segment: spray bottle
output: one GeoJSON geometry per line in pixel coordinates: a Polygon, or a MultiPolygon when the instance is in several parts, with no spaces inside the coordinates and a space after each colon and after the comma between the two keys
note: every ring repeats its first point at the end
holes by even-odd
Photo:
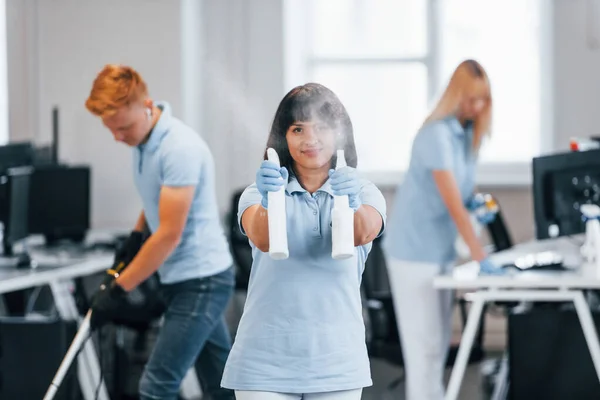
{"type": "Polygon", "coordinates": [[[585,262],[589,265],[594,266],[596,272],[596,276],[600,276],[600,206],[593,204],[584,204],[580,206],[580,211],[582,212],[585,223],[585,241],[580,250],[585,262]]]}
{"type": "MultiPolygon", "coordinates": [[[[334,204],[332,212],[332,258],[339,260],[346,259],[354,256],[354,211],[349,205],[349,200],[347,195],[341,196],[334,196],[334,204]]],[[[344,151],[345,150],[341,149],[337,151],[337,157],[336,170],[346,166],[344,151]]]]}
{"type": "MultiPolygon", "coordinates": [[[[475,201],[481,205],[474,210],[472,210],[469,214],[470,221],[476,236],[480,238],[485,227],[479,222],[478,218],[483,216],[487,213],[497,213],[499,210],[499,206],[491,194],[477,193],[475,201]]],[[[466,259],[470,256],[470,250],[463,237],[459,234],[456,239],[455,244],[455,249],[459,257],[466,259]]]]}
{"type": "MultiPolygon", "coordinates": [[[[268,193],[268,219],[269,241],[269,253],[271,257],[276,260],[280,260],[287,259],[289,255],[288,247],[285,196],[285,187],[283,184],[278,191],[268,193]]],[[[268,160],[274,162],[279,168],[280,162],[277,152],[272,148],[267,148],[267,154],[268,160]]]]}

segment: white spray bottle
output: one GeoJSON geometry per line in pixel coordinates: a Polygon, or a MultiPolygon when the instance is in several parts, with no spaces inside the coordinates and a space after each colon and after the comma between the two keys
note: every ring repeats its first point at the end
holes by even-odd
{"type": "MultiPolygon", "coordinates": [[[[332,258],[338,260],[346,259],[354,256],[354,211],[349,205],[349,200],[347,195],[341,196],[334,196],[334,204],[332,212],[332,258]]],[[[336,170],[346,166],[344,150],[337,150],[337,159],[336,170]]]]}
{"type": "Polygon", "coordinates": [[[585,241],[581,248],[581,253],[585,261],[588,265],[592,265],[595,269],[597,277],[600,277],[600,206],[593,204],[584,204],[580,206],[580,210],[586,218],[585,229],[585,241]]]}
{"type": "MultiPolygon", "coordinates": [[[[285,197],[285,187],[283,184],[277,192],[268,192],[268,219],[269,241],[269,253],[271,257],[276,260],[280,260],[287,259],[289,256],[287,234],[287,229],[285,197]]],[[[267,148],[267,156],[268,160],[273,162],[280,167],[280,161],[277,152],[272,148],[267,148]]]]}

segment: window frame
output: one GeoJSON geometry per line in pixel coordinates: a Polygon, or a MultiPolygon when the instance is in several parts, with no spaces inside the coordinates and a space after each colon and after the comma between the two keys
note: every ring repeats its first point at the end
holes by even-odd
{"type": "MultiPolygon", "coordinates": [[[[440,0],[427,0],[427,52],[421,57],[360,57],[328,57],[312,56],[310,49],[312,26],[310,7],[311,1],[301,0],[286,0],[284,6],[284,25],[285,86],[288,90],[299,82],[306,81],[312,74],[312,70],[318,65],[329,64],[352,65],[374,63],[421,63],[426,67],[428,80],[427,95],[429,104],[433,102],[442,81],[442,36],[439,28],[442,15],[440,0]]],[[[541,0],[539,4],[540,8],[540,53],[542,69],[540,79],[541,112],[540,131],[540,154],[554,150],[553,95],[553,7],[552,2],[541,0]]],[[[531,162],[482,162],[478,167],[476,180],[478,185],[491,186],[528,186],[532,184],[531,162]]],[[[399,170],[366,171],[364,175],[375,184],[385,186],[395,185],[402,180],[405,171],[399,170]]],[[[354,0],[367,2],[371,0],[354,0]]]]}

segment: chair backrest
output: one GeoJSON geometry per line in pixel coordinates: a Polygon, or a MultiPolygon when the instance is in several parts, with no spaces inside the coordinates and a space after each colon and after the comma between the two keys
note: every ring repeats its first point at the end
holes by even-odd
{"type": "Polygon", "coordinates": [[[399,345],[399,336],[397,328],[396,317],[393,304],[393,300],[388,277],[386,260],[382,245],[383,235],[373,241],[373,245],[365,264],[365,269],[362,279],[362,285],[367,309],[369,316],[372,339],[381,343],[399,345]]]}
{"type": "Polygon", "coordinates": [[[365,295],[369,299],[375,299],[380,300],[386,298],[391,298],[391,291],[387,271],[387,266],[381,242],[383,236],[381,236],[373,241],[373,245],[365,264],[365,268],[362,279],[365,295]]]}
{"type": "Polygon", "coordinates": [[[250,274],[252,263],[252,250],[246,236],[240,231],[237,218],[238,204],[244,189],[241,189],[234,192],[231,200],[230,209],[227,216],[227,225],[230,248],[234,262],[236,266],[236,289],[241,290],[247,290],[249,282],[250,274]]]}
{"type": "Polygon", "coordinates": [[[499,206],[499,210],[494,221],[487,225],[487,230],[491,240],[494,245],[494,251],[496,252],[508,249],[514,246],[513,240],[504,220],[503,211],[498,201],[495,197],[494,199],[499,206]]]}

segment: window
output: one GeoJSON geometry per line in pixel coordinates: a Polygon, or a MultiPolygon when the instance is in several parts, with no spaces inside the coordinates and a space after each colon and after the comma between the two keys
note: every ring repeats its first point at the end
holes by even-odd
{"type": "Polygon", "coordinates": [[[493,129],[490,142],[482,148],[482,159],[491,162],[523,162],[538,154],[540,149],[541,94],[540,89],[540,58],[541,54],[540,35],[540,0],[503,0],[499,2],[483,2],[479,0],[446,0],[442,12],[441,27],[444,37],[441,60],[442,74],[446,81],[455,67],[463,58],[476,57],[487,70],[492,87],[492,94],[494,101],[493,129]]]}
{"type": "Polygon", "coordinates": [[[407,167],[412,139],[458,63],[465,58],[476,58],[486,69],[491,80],[494,105],[493,134],[482,150],[482,162],[497,172],[512,171],[521,179],[530,179],[526,169],[514,170],[517,165],[526,166],[544,147],[542,131],[548,133],[550,127],[543,124],[543,117],[547,112],[542,88],[548,72],[542,70],[545,45],[548,36],[543,26],[545,0],[506,0],[495,2],[476,0],[287,0],[286,47],[290,87],[306,81],[317,81],[331,88],[346,106],[353,122],[361,170],[378,175],[401,172],[407,167]]]}

